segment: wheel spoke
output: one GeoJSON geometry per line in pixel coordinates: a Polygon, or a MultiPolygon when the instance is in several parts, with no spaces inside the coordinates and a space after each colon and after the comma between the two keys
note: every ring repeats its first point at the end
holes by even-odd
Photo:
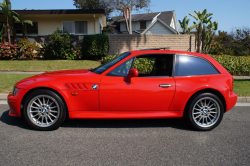
{"type": "Polygon", "coordinates": [[[38,102],[39,100],[40,105],[42,105],[42,103],[40,99],[38,97],[38,102]]]}
{"type": "Polygon", "coordinates": [[[49,114],[48,117],[49,118],[52,123],[53,121],[52,119],[49,114]]]}
{"type": "Polygon", "coordinates": [[[32,108],[40,110],[39,109],[38,107],[30,106],[32,108]]]}
{"type": "Polygon", "coordinates": [[[38,105],[34,100],[33,103],[37,105],[39,107],[40,107],[39,103],[38,105]]]}
{"type": "Polygon", "coordinates": [[[58,118],[56,116],[51,113],[48,114],[55,118],[58,118]]]}

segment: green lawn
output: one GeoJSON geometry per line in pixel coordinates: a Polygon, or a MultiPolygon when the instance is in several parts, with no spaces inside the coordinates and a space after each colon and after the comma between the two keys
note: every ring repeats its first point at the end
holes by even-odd
{"type": "Polygon", "coordinates": [[[10,93],[8,92],[12,91],[12,89],[15,83],[23,79],[34,75],[28,74],[0,74],[0,93],[10,93]]]}
{"type": "Polygon", "coordinates": [[[94,68],[100,65],[100,62],[96,61],[86,60],[22,60],[24,61],[19,60],[9,61],[5,60],[1,60],[0,63],[0,71],[28,71],[37,72],[54,71],[58,70],[77,69],[87,69],[94,68]]]}
{"type": "Polygon", "coordinates": [[[237,79],[239,80],[234,80],[234,87],[233,91],[239,96],[250,96],[250,80],[248,79],[237,79]]]}
{"type": "MultiPolygon", "coordinates": [[[[20,80],[21,80],[28,77],[33,76],[30,74],[0,74],[0,93],[7,93],[11,91],[14,84],[20,80]]],[[[234,80],[234,92],[239,96],[250,96],[250,80],[244,80],[236,79],[238,80],[234,80]]]]}

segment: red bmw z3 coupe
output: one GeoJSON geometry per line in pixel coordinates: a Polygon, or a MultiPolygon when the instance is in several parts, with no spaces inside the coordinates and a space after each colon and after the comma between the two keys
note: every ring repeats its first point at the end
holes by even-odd
{"type": "Polygon", "coordinates": [[[67,116],[71,119],[128,119],[151,118],[178,118],[185,117],[194,129],[206,131],[211,130],[220,124],[223,118],[223,114],[233,108],[237,100],[237,96],[233,91],[233,76],[215,60],[211,57],[207,55],[197,53],[159,49],[146,49],[144,50],[130,51],[123,54],[110,62],[92,70],[69,70],[49,72],[33,76],[20,81],[15,84],[13,92],[8,95],[8,103],[10,108],[9,115],[23,118],[31,128],[38,130],[53,130],[58,128],[64,121],[67,116]]]}

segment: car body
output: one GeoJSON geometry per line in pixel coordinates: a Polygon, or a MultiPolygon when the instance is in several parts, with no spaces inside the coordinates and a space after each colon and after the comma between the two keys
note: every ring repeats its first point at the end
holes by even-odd
{"type": "Polygon", "coordinates": [[[8,95],[8,103],[10,107],[9,116],[23,117],[32,128],[40,130],[52,130],[58,128],[67,115],[71,119],[122,119],[155,118],[175,118],[186,117],[190,123],[195,129],[202,130],[210,130],[216,127],[220,122],[224,113],[233,108],[237,100],[237,96],[233,91],[233,76],[213,58],[207,55],[191,52],[156,49],[150,49],[126,52],[109,63],[93,70],[70,70],[49,72],[33,76],[20,81],[16,83],[13,93],[8,95]]]}

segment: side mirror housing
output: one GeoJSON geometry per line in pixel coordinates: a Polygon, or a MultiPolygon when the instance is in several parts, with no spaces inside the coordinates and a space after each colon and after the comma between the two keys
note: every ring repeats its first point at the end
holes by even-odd
{"type": "Polygon", "coordinates": [[[130,69],[128,74],[126,78],[125,76],[125,81],[127,82],[131,82],[131,78],[134,77],[138,77],[138,70],[134,68],[132,69],[130,69]]]}

